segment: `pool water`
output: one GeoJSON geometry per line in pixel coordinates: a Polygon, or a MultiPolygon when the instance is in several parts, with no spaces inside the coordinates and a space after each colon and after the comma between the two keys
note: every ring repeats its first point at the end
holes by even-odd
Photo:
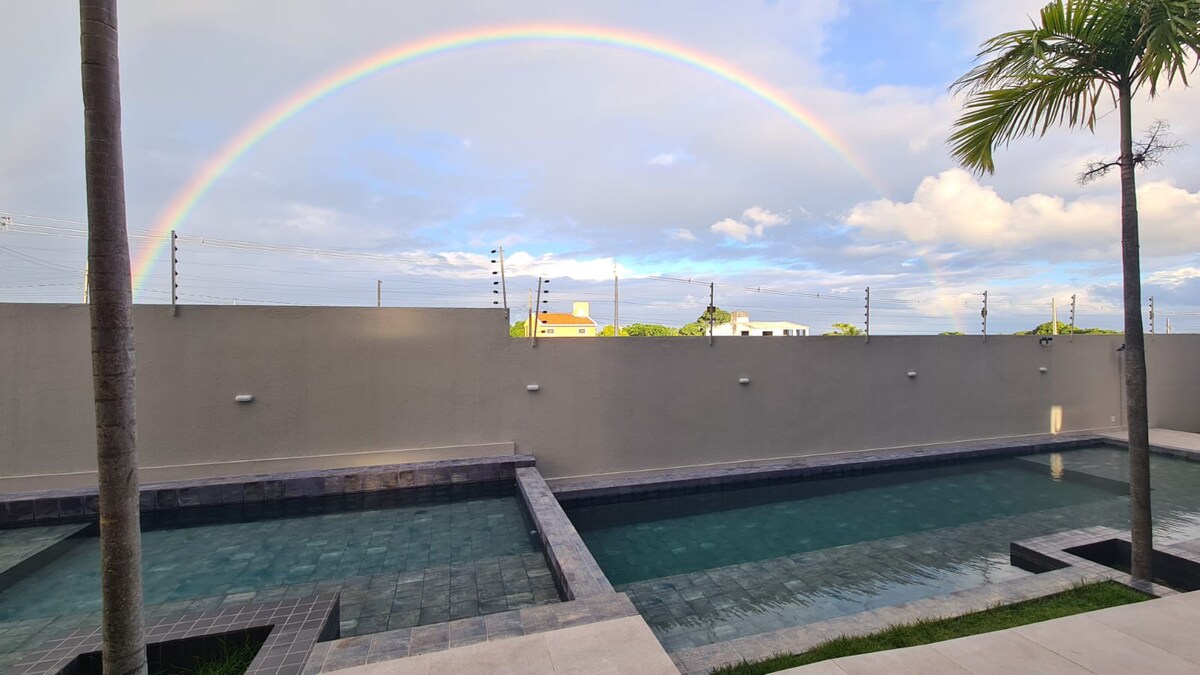
{"type": "MultiPolygon", "coordinates": [[[[412,501],[411,493],[398,492],[281,502],[252,506],[178,510],[143,518],[143,585],[149,616],[335,591],[341,593],[342,635],[346,636],[445,621],[557,601],[558,595],[544,558],[531,535],[526,516],[511,484],[488,484],[466,499],[412,501]]],[[[98,621],[100,595],[98,538],[93,534],[72,539],[65,553],[35,573],[0,591],[0,655],[32,646],[56,629],[60,632],[98,621]]]]}
{"type": "MultiPolygon", "coordinates": [[[[1127,527],[1127,456],[1122,450],[1100,447],[1060,453],[990,460],[823,480],[774,484],[575,507],[566,510],[598,562],[618,590],[627,592],[668,650],[677,650],[779,629],[1027,575],[1007,562],[1010,541],[1093,525],[1127,527]]],[[[1155,455],[1152,460],[1156,528],[1163,542],[1200,537],[1200,464],[1155,455]]]]}

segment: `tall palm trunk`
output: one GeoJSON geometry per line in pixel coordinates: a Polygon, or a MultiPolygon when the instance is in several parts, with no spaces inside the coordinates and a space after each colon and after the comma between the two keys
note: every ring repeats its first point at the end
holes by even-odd
{"type": "Polygon", "coordinates": [[[1152,580],[1152,529],[1150,483],[1147,390],[1147,375],[1141,307],[1140,259],[1135,176],[1135,162],[1132,145],[1131,84],[1124,78],[1118,89],[1121,131],[1120,171],[1122,194],[1122,244],[1125,357],[1125,377],[1129,458],[1130,507],[1132,554],[1131,573],[1135,578],[1152,580]]]}
{"type": "Polygon", "coordinates": [[[103,658],[103,672],[113,675],[147,673],[142,610],[141,551],[136,445],[134,355],[130,265],[126,225],[122,147],[116,0],[80,0],[82,88],[83,92],[88,221],[88,256],[92,357],[99,475],[103,658]]]}

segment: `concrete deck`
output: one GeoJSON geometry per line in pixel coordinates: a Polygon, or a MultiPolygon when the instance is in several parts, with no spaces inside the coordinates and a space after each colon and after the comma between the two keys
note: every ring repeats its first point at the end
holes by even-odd
{"type": "Polygon", "coordinates": [[[1200,591],[1028,625],[1016,628],[915,647],[841,658],[782,671],[794,675],[922,674],[927,675],[995,675],[1025,672],[1070,675],[1124,675],[1129,673],[1200,674],[1200,641],[1195,640],[1195,626],[1200,624],[1200,591]]]}
{"type": "Polygon", "coordinates": [[[541,675],[560,674],[627,673],[677,675],[678,671],[640,615],[496,641],[484,642],[462,647],[332,671],[340,675],[426,675],[438,673],[495,673],[541,675]]]}
{"type": "MultiPolygon", "coordinates": [[[[1200,453],[1200,434],[1159,428],[1152,428],[1149,433],[1151,446],[1165,449],[1196,453],[1200,453]]],[[[1100,432],[1098,435],[1123,443],[1127,442],[1128,438],[1127,433],[1123,430],[1100,432]]]]}

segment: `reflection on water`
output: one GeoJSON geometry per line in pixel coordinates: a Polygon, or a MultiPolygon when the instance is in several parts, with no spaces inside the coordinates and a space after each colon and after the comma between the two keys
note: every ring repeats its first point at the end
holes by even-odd
{"type": "MultiPolygon", "coordinates": [[[[766,486],[568,509],[568,513],[617,589],[628,593],[664,645],[672,651],[845,615],[1028,575],[1008,564],[1008,544],[1013,541],[1088,526],[1128,527],[1127,454],[1120,450],[1106,447],[829,480],[766,486]]],[[[1171,457],[1152,457],[1156,535],[1164,543],[1200,538],[1200,465],[1171,457]]]]}

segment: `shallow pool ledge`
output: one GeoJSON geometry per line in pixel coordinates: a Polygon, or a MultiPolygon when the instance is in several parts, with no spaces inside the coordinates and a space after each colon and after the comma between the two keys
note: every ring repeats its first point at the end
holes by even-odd
{"type": "MultiPolygon", "coordinates": [[[[287,499],[376,492],[397,489],[464,485],[470,483],[513,480],[518,468],[535,466],[534,457],[527,455],[502,455],[502,456],[420,462],[373,466],[358,466],[324,470],[251,475],[145,484],[140,487],[140,507],[142,512],[198,506],[210,506],[266,502],[287,499]]],[[[0,494],[0,527],[91,519],[97,517],[99,504],[97,487],[79,489],[0,494]]]]}

